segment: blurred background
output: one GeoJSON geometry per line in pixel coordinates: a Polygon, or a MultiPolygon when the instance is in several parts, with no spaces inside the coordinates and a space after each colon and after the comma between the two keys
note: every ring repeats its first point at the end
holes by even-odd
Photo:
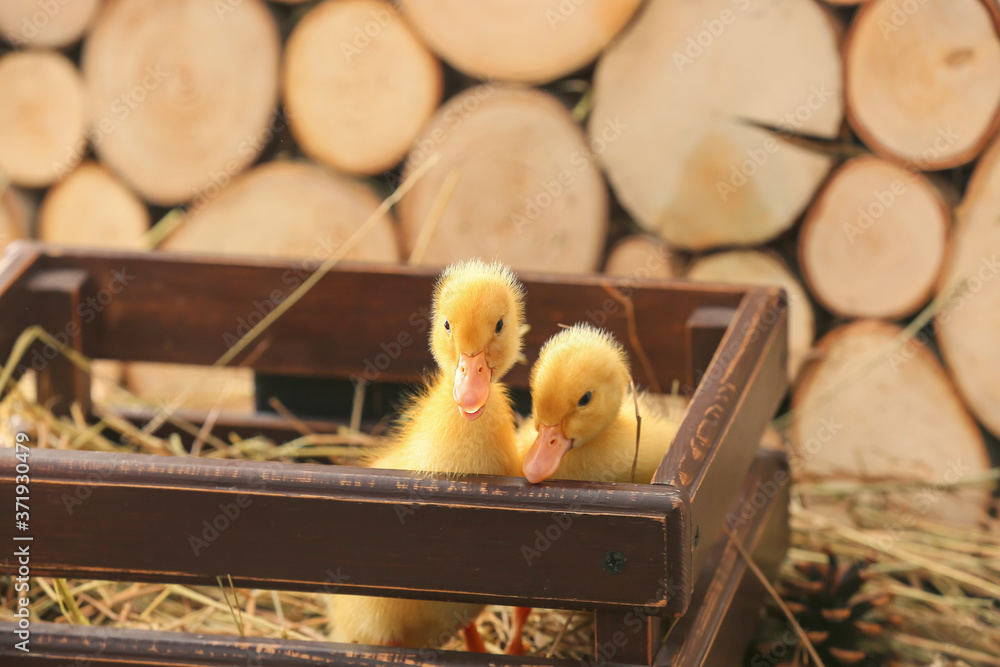
{"type": "MultiPolygon", "coordinates": [[[[988,487],[945,495],[946,485],[990,479],[1000,428],[1000,158],[1000,12],[994,0],[399,0],[284,0],[2,0],[0,9],[0,247],[21,238],[124,249],[294,258],[304,276],[330,257],[400,184],[433,154],[437,160],[383,219],[345,256],[351,260],[436,266],[471,256],[498,257],[523,272],[605,273],[624,283],[663,278],[780,285],[787,290],[790,312],[789,376],[795,382],[786,413],[769,435],[772,444],[789,447],[799,480],[907,478],[942,485],[935,495],[908,498],[921,514],[963,526],[982,525],[995,510],[988,487]]],[[[147,364],[101,365],[100,372],[150,400],[166,400],[191,386],[190,371],[147,364]]],[[[192,407],[253,410],[253,382],[249,371],[224,369],[188,399],[192,407]]],[[[96,395],[114,401],[113,390],[100,383],[96,395]]]]}

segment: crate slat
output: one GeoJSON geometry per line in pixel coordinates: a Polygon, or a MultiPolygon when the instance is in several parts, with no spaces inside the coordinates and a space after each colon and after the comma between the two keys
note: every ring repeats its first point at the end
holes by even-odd
{"type": "MultiPolygon", "coordinates": [[[[696,579],[720,533],[733,496],[732,490],[740,488],[753,460],[762,433],[787,389],[787,305],[780,290],[750,291],[737,310],[734,321],[727,331],[693,397],[673,444],[654,477],[654,483],[672,485],[680,490],[690,501],[693,550],[690,577],[696,579]]],[[[676,596],[668,612],[682,615],[681,597],[676,596]]]]}
{"type": "MultiPolygon", "coordinates": [[[[467,476],[460,480],[420,477],[413,473],[318,465],[212,460],[56,450],[31,450],[32,572],[53,576],[216,585],[216,577],[230,575],[239,586],[300,590],[333,591],[575,608],[642,604],[667,605],[667,593],[661,582],[675,575],[674,566],[682,559],[675,537],[687,512],[682,499],[668,487],[568,482],[557,486],[534,486],[522,479],[467,476]],[[628,566],[620,573],[606,571],[602,559],[609,549],[624,553],[628,566]]],[[[14,450],[0,448],[0,494],[14,495],[14,450]]],[[[11,555],[4,554],[4,570],[15,568],[11,555]]]]}
{"type": "MultiPolygon", "coordinates": [[[[577,661],[470,654],[450,651],[338,645],[321,642],[251,638],[110,628],[86,628],[49,623],[36,623],[31,626],[31,655],[20,654],[9,641],[0,645],[0,657],[12,667],[40,667],[63,664],[75,658],[87,659],[92,667],[132,665],[170,665],[174,667],[214,667],[222,665],[252,665],[262,667],[298,667],[321,664],[348,667],[364,667],[389,663],[432,666],[509,667],[513,665],[567,667],[581,664],[577,661]]],[[[675,624],[657,655],[656,664],[683,667],[705,664],[735,664],[734,657],[740,655],[753,626],[746,622],[746,614],[758,610],[764,591],[726,536],[714,546],[688,613],[675,624]]],[[[775,492],[766,494],[764,505],[756,507],[754,495],[770,481],[781,481],[781,471],[787,471],[782,455],[763,451],[756,459],[737,500],[731,507],[734,533],[768,575],[775,571],[787,544],[787,484],[775,483],[775,492]],[[749,502],[754,511],[743,513],[749,502]]],[[[597,647],[593,665],[650,664],[645,631],[616,637],[612,633],[602,634],[599,622],[596,635],[597,647]]],[[[658,618],[643,607],[616,612],[627,628],[637,627],[636,621],[658,618]]],[[[13,637],[13,623],[0,622],[0,634],[13,637]]]]}
{"type": "MultiPolygon", "coordinates": [[[[128,275],[128,284],[84,330],[84,353],[95,358],[211,365],[276,302],[285,299],[310,273],[299,263],[287,261],[119,252],[90,252],[74,248],[60,248],[51,255],[43,255],[33,270],[76,268],[87,271],[98,289],[112,283],[115,273],[128,275]]],[[[423,268],[342,263],[322,280],[262,336],[269,346],[250,365],[259,372],[406,382],[418,380],[431,363],[426,343],[431,291],[438,272],[423,268]]],[[[638,332],[662,387],[669,388],[674,378],[683,382],[686,376],[685,341],[687,316],[699,306],[737,307],[743,297],[740,290],[708,285],[665,283],[649,283],[622,288],[634,301],[638,332]]],[[[525,337],[525,355],[534,359],[541,345],[564,324],[588,321],[611,330],[629,349],[626,310],[601,286],[619,284],[623,281],[599,276],[555,276],[520,274],[527,291],[526,320],[532,328],[525,337]]],[[[528,367],[519,364],[504,379],[513,386],[527,387],[528,367]]],[[[646,386],[653,384],[637,366],[636,382],[646,386]]],[[[253,343],[234,364],[254,352],[253,343]]],[[[36,248],[27,242],[21,245],[25,252],[36,248]]]]}

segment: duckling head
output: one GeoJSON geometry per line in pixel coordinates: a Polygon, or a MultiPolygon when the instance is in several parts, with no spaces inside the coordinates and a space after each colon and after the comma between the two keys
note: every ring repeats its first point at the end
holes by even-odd
{"type": "Polygon", "coordinates": [[[490,383],[501,378],[515,363],[521,348],[520,329],[524,318],[523,287],[509,268],[497,262],[488,263],[476,259],[453,264],[445,269],[435,287],[430,342],[434,358],[446,376],[454,375],[453,396],[463,417],[473,421],[483,414],[490,391],[490,383]]]}
{"type": "Polygon", "coordinates": [[[614,420],[621,407],[630,377],[626,353],[610,334],[587,324],[578,324],[557,334],[545,343],[531,372],[530,383],[533,407],[533,422],[538,435],[524,457],[523,471],[529,482],[538,483],[555,474],[563,457],[573,448],[584,446],[604,431],[614,420]]]}

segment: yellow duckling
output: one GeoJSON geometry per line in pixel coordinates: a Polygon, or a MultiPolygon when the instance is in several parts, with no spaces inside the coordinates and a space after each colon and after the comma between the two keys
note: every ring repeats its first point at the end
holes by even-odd
{"type": "MultiPolygon", "coordinates": [[[[636,443],[636,413],[629,386],[630,376],[627,357],[622,347],[610,334],[586,324],[577,324],[558,333],[544,344],[529,377],[534,413],[518,434],[519,449],[523,454],[523,473],[529,482],[537,483],[550,478],[616,482],[630,482],[636,443]]],[[[640,394],[641,434],[635,477],[636,483],[649,483],[677,432],[678,424],[665,418],[652,400],[640,394]]]]}
{"type": "MultiPolygon", "coordinates": [[[[521,350],[519,331],[523,321],[523,288],[508,267],[472,259],[446,268],[435,287],[431,321],[430,348],[440,369],[406,410],[388,447],[371,462],[371,467],[460,474],[518,475],[520,470],[512,409],[505,386],[498,381],[513,365],[521,350]]],[[[483,606],[471,604],[342,595],[335,598],[333,641],[418,647],[436,644],[464,626],[467,646],[475,650],[485,650],[473,622],[483,606]]]]}

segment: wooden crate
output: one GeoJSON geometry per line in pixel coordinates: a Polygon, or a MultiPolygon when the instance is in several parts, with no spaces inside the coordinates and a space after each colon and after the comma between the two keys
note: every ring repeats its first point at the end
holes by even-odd
{"type": "MultiPolygon", "coordinates": [[[[215,585],[218,575],[231,575],[237,586],[330,592],[338,570],[337,592],[596,610],[596,661],[635,664],[701,664],[713,652],[743,649],[761,594],[722,528],[729,521],[737,537],[773,573],[785,549],[785,485],[772,482],[787,478],[780,455],[757,453],[760,436],[786,390],[786,307],[779,289],[664,283],[628,287],[638,333],[661,387],[678,379],[694,391],[688,413],[652,485],[556,481],[533,486],[521,478],[466,477],[456,480],[350,467],[41,450],[31,452],[31,575],[215,585]],[[188,538],[233,502],[242,509],[210,547],[195,555],[188,538]],[[523,549],[554,523],[554,513],[571,523],[528,565],[523,549]],[[91,492],[69,515],[60,495],[84,483],[91,492]],[[731,628],[724,644],[714,645],[720,627],[731,628]]],[[[17,336],[29,325],[40,324],[51,332],[77,330],[69,345],[91,358],[209,365],[224,353],[238,322],[265,299],[289,292],[294,263],[92,251],[20,243],[0,267],[0,355],[7,356],[17,336]],[[117,277],[128,283],[109,299],[101,294],[117,277]]],[[[412,317],[428,307],[435,274],[422,268],[341,266],[327,275],[237,360],[260,373],[343,379],[364,375],[366,364],[407,331],[413,338],[380,374],[379,382],[413,382],[433,362],[412,317]]],[[[374,664],[391,660],[419,664],[560,664],[564,662],[400,648],[361,647],[130,631],[108,631],[35,623],[31,655],[0,643],[4,664],[56,664],[77,653],[91,655],[91,663],[196,665],[249,664],[374,664]]],[[[629,341],[625,312],[602,287],[605,277],[521,276],[527,290],[526,356],[531,360],[559,324],[591,320],[629,341]]],[[[59,356],[38,373],[39,398],[64,406],[74,400],[89,409],[87,378],[59,356]]],[[[280,434],[287,424],[273,415],[219,419],[219,428],[280,434]]],[[[15,461],[11,448],[0,450],[0,494],[13,495],[15,461]]],[[[514,387],[526,388],[528,367],[518,366],[505,379],[514,387]]],[[[3,571],[17,569],[11,554],[4,553],[3,571]]],[[[636,382],[651,384],[636,363],[636,382]]]]}

